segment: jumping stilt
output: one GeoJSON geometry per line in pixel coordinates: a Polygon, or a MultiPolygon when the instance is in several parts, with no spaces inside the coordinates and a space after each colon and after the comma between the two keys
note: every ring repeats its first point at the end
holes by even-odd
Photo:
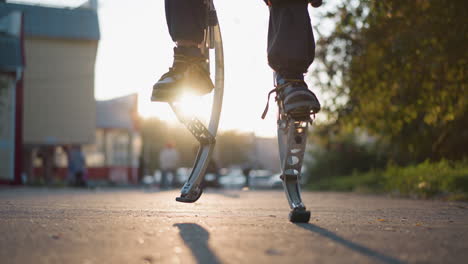
{"type": "Polygon", "coordinates": [[[307,211],[301,197],[301,173],[306,147],[308,126],[312,121],[310,114],[310,110],[306,108],[306,111],[289,113],[285,112],[284,102],[277,95],[277,102],[279,111],[277,125],[279,152],[280,156],[282,173],[281,177],[284,189],[289,205],[292,210],[289,215],[290,222],[308,222],[310,218],[310,211],[307,211]]]}
{"type": "Polygon", "coordinates": [[[292,210],[289,215],[290,222],[308,222],[310,217],[310,212],[306,210],[306,208],[302,201],[300,189],[301,170],[306,146],[308,123],[307,121],[297,121],[283,115],[287,119],[278,119],[278,139],[280,154],[282,173],[281,177],[283,184],[284,190],[290,206],[292,210]]]}
{"type": "Polygon", "coordinates": [[[182,188],[180,197],[175,198],[177,202],[193,203],[199,199],[203,191],[201,184],[205,175],[205,172],[212,155],[214,149],[221,111],[224,88],[224,66],[223,47],[221,33],[215,8],[212,1],[209,1],[208,8],[209,8],[208,17],[208,26],[205,32],[204,49],[204,53],[208,61],[210,50],[214,50],[215,70],[215,86],[213,94],[213,102],[211,112],[211,116],[207,127],[199,120],[195,117],[188,118],[183,115],[181,110],[176,103],[172,102],[170,104],[173,110],[176,114],[178,118],[187,128],[199,142],[199,149],[190,176],[182,188]]]}

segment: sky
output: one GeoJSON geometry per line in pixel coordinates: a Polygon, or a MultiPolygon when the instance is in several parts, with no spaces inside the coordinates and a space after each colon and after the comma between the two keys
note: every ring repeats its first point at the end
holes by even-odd
{"type": "MultiPolygon", "coordinates": [[[[165,20],[164,1],[160,0],[100,0],[98,10],[101,35],[96,62],[95,83],[95,96],[97,100],[104,100],[135,93],[139,94],[139,113],[144,117],[154,117],[175,123],[177,119],[167,104],[150,102],[152,86],[171,65],[174,44],[169,36],[165,20]]],[[[238,0],[234,1],[214,0],[217,10],[223,37],[225,66],[225,87],[223,105],[220,123],[220,130],[238,130],[244,132],[253,132],[260,137],[272,137],[276,135],[276,106],[272,97],[269,113],[264,121],[260,118],[266,103],[268,93],[273,87],[272,71],[267,64],[266,52],[268,23],[268,9],[262,0],[238,0]]],[[[79,0],[18,0],[13,2],[17,2],[70,7],[75,7],[87,1],[79,0]]],[[[187,106],[189,110],[206,109],[201,111],[207,114],[205,98],[187,106]]],[[[310,8],[313,24],[315,10],[310,8]]]]}

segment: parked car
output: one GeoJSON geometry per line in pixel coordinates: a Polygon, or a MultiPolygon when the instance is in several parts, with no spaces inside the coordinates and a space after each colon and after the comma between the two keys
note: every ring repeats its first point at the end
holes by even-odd
{"type": "MultiPolygon", "coordinates": [[[[203,183],[204,187],[210,187],[219,188],[220,186],[219,181],[219,177],[220,176],[215,173],[211,172],[206,172],[203,183]]],[[[179,185],[178,187],[181,187],[187,181],[191,174],[191,168],[180,168],[178,169],[177,170],[177,181],[179,185]]]]}
{"type": "Polygon", "coordinates": [[[221,187],[221,185],[219,181],[219,175],[214,173],[206,173],[205,176],[203,183],[204,187],[208,187],[219,188],[221,187]]]}
{"type": "Polygon", "coordinates": [[[271,171],[267,170],[251,170],[249,174],[249,186],[250,188],[259,189],[264,189],[271,188],[270,179],[273,174],[271,171]]]}
{"type": "Polygon", "coordinates": [[[282,189],[283,187],[282,181],[280,177],[281,175],[281,173],[279,173],[272,175],[269,179],[269,184],[270,188],[275,189],[282,189]]]}
{"type": "Polygon", "coordinates": [[[220,177],[219,181],[222,186],[226,188],[240,188],[244,187],[246,180],[244,174],[243,174],[241,169],[232,169],[225,174],[220,177]]]}
{"type": "MultiPolygon", "coordinates": [[[[282,189],[283,187],[282,179],[279,177],[281,177],[281,173],[277,173],[270,177],[269,182],[269,186],[274,189],[282,189]]],[[[306,179],[305,176],[304,176],[302,177],[301,178],[301,185],[303,185],[306,183],[306,179]]],[[[303,174],[301,175],[306,175],[304,173],[305,170],[303,170],[303,174]]]]}

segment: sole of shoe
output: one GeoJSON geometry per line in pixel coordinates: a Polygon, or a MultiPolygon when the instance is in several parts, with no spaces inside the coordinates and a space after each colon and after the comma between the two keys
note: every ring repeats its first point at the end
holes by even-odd
{"type": "Polygon", "coordinates": [[[159,89],[157,90],[153,90],[153,91],[151,99],[152,102],[172,102],[176,100],[177,98],[178,93],[176,93],[173,91],[167,90],[163,90],[159,89]]]}
{"type": "Polygon", "coordinates": [[[309,101],[303,101],[305,102],[290,103],[284,106],[284,111],[294,119],[298,121],[303,121],[310,120],[310,115],[318,112],[320,109],[315,106],[309,101]]]}
{"type": "Polygon", "coordinates": [[[300,107],[287,112],[287,113],[291,118],[297,121],[308,121],[311,119],[310,114],[311,116],[311,111],[309,107],[300,107]]]}
{"type": "Polygon", "coordinates": [[[153,86],[153,90],[152,94],[151,101],[156,102],[171,102],[176,101],[181,94],[186,91],[191,92],[197,96],[202,96],[211,93],[214,89],[214,87],[211,83],[208,88],[202,87],[199,83],[195,82],[179,82],[171,85],[160,85],[156,84],[153,86]],[[193,89],[186,89],[191,87],[193,89]]]}

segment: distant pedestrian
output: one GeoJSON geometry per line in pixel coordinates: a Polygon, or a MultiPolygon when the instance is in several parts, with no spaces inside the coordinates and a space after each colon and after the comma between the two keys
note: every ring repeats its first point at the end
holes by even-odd
{"type": "Polygon", "coordinates": [[[161,180],[160,184],[161,188],[165,188],[169,187],[168,178],[167,178],[169,173],[173,174],[172,175],[172,185],[174,188],[177,184],[177,171],[179,160],[179,155],[177,151],[172,143],[167,143],[165,147],[161,150],[160,155],[161,180]]]}
{"type": "Polygon", "coordinates": [[[138,170],[138,183],[142,183],[145,176],[147,172],[146,171],[146,165],[145,160],[143,156],[144,155],[140,155],[139,157],[138,170]]]}
{"type": "Polygon", "coordinates": [[[250,186],[250,173],[252,170],[252,165],[248,162],[242,166],[242,172],[245,178],[245,181],[244,188],[249,188],[250,186]]]}
{"type": "Polygon", "coordinates": [[[37,156],[41,159],[42,163],[42,179],[44,184],[49,185],[50,185],[55,178],[55,173],[54,169],[55,165],[55,147],[53,146],[41,146],[38,151],[37,156]]]}
{"type": "Polygon", "coordinates": [[[73,145],[64,149],[67,153],[68,165],[68,176],[69,180],[74,186],[83,187],[87,186],[86,167],[86,163],[84,155],[81,149],[81,146],[77,145],[73,145]]]}

